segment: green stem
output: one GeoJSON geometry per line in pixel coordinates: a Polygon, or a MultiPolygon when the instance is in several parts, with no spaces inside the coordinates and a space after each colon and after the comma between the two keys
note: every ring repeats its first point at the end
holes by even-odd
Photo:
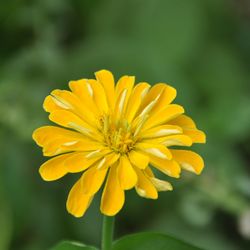
{"type": "Polygon", "coordinates": [[[111,250],[113,238],[114,222],[114,216],[105,216],[104,214],[103,219],[102,236],[102,250],[111,250]]]}

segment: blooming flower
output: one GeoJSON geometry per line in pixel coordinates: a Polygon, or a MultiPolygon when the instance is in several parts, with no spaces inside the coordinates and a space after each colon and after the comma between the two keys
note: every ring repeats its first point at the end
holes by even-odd
{"type": "Polygon", "coordinates": [[[82,173],[81,177],[74,185],[69,193],[66,206],[69,213],[77,217],[83,216],[90,204],[94,196],[105,182],[100,208],[103,214],[111,216],[119,212],[125,202],[125,191],[134,188],[139,195],[146,198],[157,199],[159,191],[173,190],[169,182],[156,178],[152,168],[156,169],[171,177],[179,178],[182,168],[200,175],[204,165],[202,158],[194,152],[187,150],[172,148],[172,146],[190,146],[194,143],[205,143],[205,134],[197,128],[192,119],[185,115],[183,107],[179,105],[171,103],[176,96],[176,90],[172,87],[163,83],[155,84],[152,88],[147,82],[141,82],[134,86],[135,78],[131,76],[124,76],[119,79],[116,85],[112,73],[106,70],[102,70],[95,73],[96,79],[83,79],[69,82],[70,91],[64,90],[54,90],[45,99],[43,107],[49,113],[49,119],[60,126],[43,126],[34,131],[33,138],[38,145],[42,147],[44,156],[54,157],[42,164],[39,170],[41,177],[47,181],[54,181],[69,173],[82,173]]]}

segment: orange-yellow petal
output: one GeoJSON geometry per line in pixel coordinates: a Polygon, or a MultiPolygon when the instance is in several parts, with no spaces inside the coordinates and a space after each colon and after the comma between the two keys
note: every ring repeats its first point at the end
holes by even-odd
{"type": "Polygon", "coordinates": [[[139,195],[145,198],[153,199],[157,199],[158,198],[158,194],[157,190],[153,184],[150,180],[150,178],[146,176],[142,170],[136,169],[136,172],[138,177],[138,181],[136,185],[136,191],[138,194],[139,195]]]}
{"type": "Polygon", "coordinates": [[[55,90],[51,92],[52,100],[63,110],[67,110],[72,112],[78,116],[90,125],[95,126],[96,122],[96,115],[98,115],[97,109],[95,104],[91,98],[89,98],[89,101],[86,97],[82,99],[81,99],[76,95],[70,91],[55,89],[57,90],[55,90]]]}
{"type": "Polygon", "coordinates": [[[167,175],[175,178],[179,178],[180,176],[181,169],[178,163],[174,160],[170,160],[164,159],[154,156],[150,155],[150,163],[159,170],[167,175]]]}
{"type": "Polygon", "coordinates": [[[147,143],[141,142],[143,143],[137,143],[135,147],[139,150],[143,152],[150,156],[154,156],[158,158],[165,159],[166,159],[170,160],[172,157],[171,153],[168,148],[163,145],[159,144],[149,143],[151,142],[147,143]]]}
{"type": "Polygon", "coordinates": [[[154,138],[167,136],[172,135],[181,134],[183,130],[182,129],[181,127],[173,125],[162,125],[149,129],[142,133],[141,132],[141,137],[144,138],[154,138]]]}
{"type": "Polygon", "coordinates": [[[193,172],[197,174],[200,174],[203,169],[204,165],[204,163],[202,157],[196,153],[192,151],[184,150],[171,150],[172,156],[173,154],[173,159],[174,159],[180,164],[183,169],[193,172]]]}
{"type": "Polygon", "coordinates": [[[119,181],[117,177],[117,167],[113,165],[110,169],[108,176],[102,196],[101,201],[101,206],[100,208],[102,213],[109,216],[113,216],[119,212],[123,206],[125,200],[125,196],[124,191],[121,187],[119,181]]]}
{"type": "Polygon", "coordinates": [[[111,152],[112,153],[108,154],[104,157],[103,158],[99,163],[97,167],[97,168],[101,170],[102,169],[106,169],[110,167],[115,163],[116,163],[119,158],[120,158],[120,154],[119,153],[111,152]]]}
{"type": "Polygon", "coordinates": [[[149,177],[155,177],[153,171],[152,171],[150,166],[146,167],[148,168],[145,168],[144,172],[146,176],[147,175],[149,177]]]}
{"type": "Polygon", "coordinates": [[[171,119],[171,124],[183,127],[184,128],[194,128],[192,129],[196,128],[195,122],[189,117],[188,116],[183,114],[184,115],[181,115],[172,120],[171,119]]]}
{"type": "Polygon", "coordinates": [[[34,131],[32,135],[33,138],[39,146],[43,146],[45,144],[49,141],[51,141],[53,137],[59,138],[63,138],[71,140],[75,140],[86,139],[82,134],[66,129],[55,126],[42,126],[34,131]]]}
{"type": "Polygon", "coordinates": [[[118,81],[115,90],[115,113],[116,117],[119,117],[125,112],[127,104],[128,101],[132,91],[135,79],[135,77],[133,76],[122,76],[118,81]]]}
{"type": "Polygon", "coordinates": [[[188,147],[192,145],[193,142],[189,136],[185,135],[181,134],[183,135],[171,135],[155,139],[151,140],[148,140],[148,142],[157,143],[157,142],[163,144],[163,145],[168,147],[173,146],[184,146],[188,147]]]}
{"type": "Polygon", "coordinates": [[[141,107],[141,110],[147,106],[152,101],[157,99],[157,102],[155,106],[153,107],[151,112],[154,113],[159,111],[165,107],[173,101],[176,96],[176,90],[172,87],[166,84],[162,83],[157,83],[151,88],[145,98],[141,107]]]}
{"type": "Polygon", "coordinates": [[[149,91],[150,85],[147,83],[143,82],[138,84],[137,84],[133,90],[129,99],[125,115],[125,119],[126,118],[128,122],[131,122],[134,118],[142,102],[142,101],[147,93],[148,89],[149,91]]]}
{"type": "Polygon", "coordinates": [[[196,129],[183,129],[183,133],[188,136],[192,139],[193,143],[205,143],[206,141],[206,136],[204,132],[200,130],[196,129]]]}
{"type": "Polygon", "coordinates": [[[109,71],[105,70],[101,70],[95,73],[96,78],[102,85],[105,91],[109,105],[111,109],[114,108],[115,90],[115,86],[113,74],[109,71]]]}
{"type": "Polygon", "coordinates": [[[120,159],[117,169],[117,175],[122,189],[126,190],[130,189],[134,187],[137,181],[137,176],[135,171],[133,167],[127,157],[128,156],[121,156],[120,159]]]}
{"type": "Polygon", "coordinates": [[[88,137],[91,137],[92,139],[96,139],[101,141],[103,139],[99,132],[94,128],[88,124],[76,115],[69,111],[63,110],[59,110],[61,111],[55,111],[51,113],[50,112],[49,119],[52,121],[62,126],[73,129],[79,132],[88,137]]]}
{"type": "Polygon", "coordinates": [[[75,173],[80,172],[85,170],[91,166],[98,161],[101,157],[101,156],[98,157],[88,158],[85,156],[89,153],[87,152],[79,152],[81,153],[76,153],[67,159],[64,164],[68,171],[68,172],[73,173],[75,173]]]}
{"type": "Polygon", "coordinates": [[[181,115],[176,118],[170,121],[171,124],[177,125],[182,127],[183,129],[183,133],[191,138],[194,143],[205,143],[206,141],[206,136],[204,132],[200,130],[197,129],[194,121],[189,117],[185,115],[181,115]]]}
{"type": "Polygon", "coordinates": [[[167,106],[160,111],[151,115],[145,123],[142,129],[142,131],[146,131],[146,130],[159,125],[163,125],[163,124],[168,122],[171,123],[170,120],[175,118],[185,112],[182,106],[175,104],[171,104],[167,106]]]}
{"type": "Polygon", "coordinates": [[[144,154],[141,153],[135,150],[131,150],[128,154],[130,161],[132,164],[133,165],[141,169],[145,169],[148,166],[149,162],[149,157],[144,154]]]}
{"type": "Polygon", "coordinates": [[[82,183],[82,188],[84,193],[90,195],[94,195],[100,188],[103,183],[104,179],[105,179],[108,168],[99,170],[97,166],[98,164],[97,162],[95,165],[84,172],[81,179],[82,183]]]}
{"type": "Polygon", "coordinates": [[[81,179],[79,179],[74,185],[70,191],[67,199],[66,206],[69,213],[76,217],[82,217],[85,213],[92,201],[93,198],[94,197],[83,193],[83,188],[81,179]]]}
{"type": "Polygon", "coordinates": [[[45,111],[50,113],[51,112],[57,110],[62,110],[63,108],[57,105],[54,100],[52,96],[50,95],[48,96],[44,99],[43,106],[43,107],[45,111]]]}
{"type": "Polygon", "coordinates": [[[92,79],[88,81],[92,88],[93,92],[93,100],[96,105],[97,106],[99,110],[101,115],[104,113],[104,114],[108,114],[109,111],[108,102],[104,88],[97,80],[95,80],[92,79]]]}
{"type": "Polygon", "coordinates": [[[53,181],[58,179],[62,177],[68,173],[68,170],[64,164],[65,160],[72,156],[75,153],[68,153],[70,154],[66,154],[55,157],[49,160],[42,164],[40,168],[39,167],[39,172],[44,181],[53,181]]]}
{"type": "Polygon", "coordinates": [[[43,152],[44,156],[52,156],[57,155],[63,153],[74,151],[87,151],[99,149],[101,146],[101,144],[89,139],[80,133],[61,128],[53,126],[45,126],[37,129],[33,132],[33,138],[39,146],[43,147],[43,152]]]}

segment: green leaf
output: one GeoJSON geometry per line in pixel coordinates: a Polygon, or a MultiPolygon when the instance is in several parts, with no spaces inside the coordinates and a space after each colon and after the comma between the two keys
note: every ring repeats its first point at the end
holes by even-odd
{"type": "Polygon", "coordinates": [[[122,238],[116,241],[113,246],[112,250],[166,250],[201,250],[201,249],[184,242],[163,234],[157,233],[139,233],[137,234],[129,235],[122,238]]]}
{"type": "Polygon", "coordinates": [[[76,242],[65,241],[61,242],[50,250],[96,250],[98,249],[92,246],[87,246],[84,244],[77,242],[76,242]]]}

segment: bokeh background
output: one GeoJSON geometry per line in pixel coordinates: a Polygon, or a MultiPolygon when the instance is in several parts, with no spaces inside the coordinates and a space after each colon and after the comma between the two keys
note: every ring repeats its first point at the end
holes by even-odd
{"type": "Polygon", "coordinates": [[[83,241],[89,244],[99,244],[102,218],[99,212],[99,197],[96,197],[85,217],[76,219],[66,213],[65,202],[69,190],[78,176],[70,175],[57,182],[49,183],[43,182],[38,173],[38,167],[45,159],[31,138],[32,131],[39,126],[49,124],[46,113],[42,109],[43,98],[52,90],[56,88],[66,89],[68,80],[93,77],[94,72],[103,68],[111,70],[117,78],[124,74],[136,75],[138,81],[167,82],[178,89],[177,103],[183,104],[187,112],[207,134],[207,144],[194,146],[205,158],[206,168],[200,177],[186,173],[179,181],[172,181],[175,188],[174,192],[162,193],[156,202],[140,198],[132,191],[127,192],[126,204],[116,221],[116,237],[129,233],[149,230],[167,233],[208,250],[243,250],[250,249],[250,40],[250,0],[125,0],[76,0],[72,1],[52,0],[10,0],[0,2],[0,250],[42,250],[47,249],[63,239],[83,241]]]}

